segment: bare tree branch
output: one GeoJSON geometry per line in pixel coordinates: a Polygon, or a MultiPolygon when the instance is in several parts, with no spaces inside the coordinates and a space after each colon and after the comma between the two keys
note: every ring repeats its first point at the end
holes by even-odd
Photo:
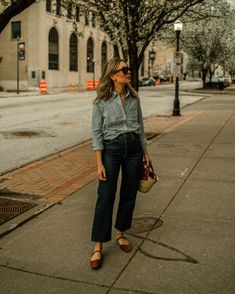
{"type": "Polygon", "coordinates": [[[3,5],[7,5],[8,4],[1,14],[0,15],[0,34],[12,18],[36,2],[36,0],[14,0],[12,1],[3,1],[5,2],[1,4],[3,5]]]}

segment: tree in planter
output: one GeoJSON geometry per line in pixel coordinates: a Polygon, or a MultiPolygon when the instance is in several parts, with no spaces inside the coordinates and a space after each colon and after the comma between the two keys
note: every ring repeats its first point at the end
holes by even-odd
{"type": "MultiPolygon", "coordinates": [[[[124,57],[128,58],[132,72],[132,82],[136,90],[138,90],[138,72],[144,56],[144,53],[148,46],[156,37],[160,33],[165,31],[171,27],[176,20],[185,16],[192,20],[198,19],[202,19],[208,16],[209,7],[207,3],[209,1],[199,0],[116,0],[89,0],[90,7],[96,10],[98,14],[101,27],[109,36],[111,40],[116,42],[121,47],[124,57]]],[[[213,2],[219,2],[219,0],[215,0],[213,2]]]]}
{"type": "Polygon", "coordinates": [[[211,9],[211,17],[197,22],[192,23],[188,22],[185,26],[183,33],[182,31],[181,45],[184,51],[188,53],[192,59],[200,65],[202,75],[203,87],[205,88],[208,75],[210,80],[215,71],[219,65],[224,66],[229,63],[234,49],[235,39],[231,37],[231,33],[234,29],[234,25],[233,21],[234,17],[234,13],[227,1],[220,0],[219,5],[211,2],[211,9]]]}

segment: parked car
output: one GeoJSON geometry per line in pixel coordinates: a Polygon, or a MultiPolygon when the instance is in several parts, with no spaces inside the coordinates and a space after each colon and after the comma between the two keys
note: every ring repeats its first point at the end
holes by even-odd
{"type": "Polygon", "coordinates": [[[227,75],[223,77],[227,80],[228,80],[229,86],[232,82],[232,78],[231,75],[227,75]]]}
{"type": "Polygon", "coordinates": [[[140,80],[140,85],[143,86],[155,86],[156,84],[156,82],[154,78],[152,77],[144,77],[146,78],[142,78],[141,82],[140,80]]]}
{"type": "Polygon", "coordinates": [[[229,84],[229,79],[227,77],[221,76],[214,76],[211,78],[211,82],[207,82],[207,86],[211,88],[220,88],[218,89],[223,90],[225,86],[226,87],[229,86],[230,82],[229,84]]]}

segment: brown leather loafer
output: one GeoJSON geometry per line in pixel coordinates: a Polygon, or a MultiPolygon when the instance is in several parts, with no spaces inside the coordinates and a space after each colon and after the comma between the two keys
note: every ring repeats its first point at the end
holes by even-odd
{"type": "Polygon", "coordinates": [[[102,264],[102,253],[100,250],[97,250],[93,252],[91,256],[92,257],[95,253],[99,252],[101,255],[101,257],[99,259],[91,260],[90,261],[90,265],[92,269],[96,269],[95,270],[100,268],[102,264]]]}
{"type": "Polygon", "coordinates": [[[128,253],[129,252],[132,250],[132,246],[129,244],[131,243],[127,244],[120,244],[119,241],[121,239],[126,239],[127,241],[126,237],[122,236],[122,237],[117,238],[117,243],[121,250],[123,250],[123,251],[128,253]]]}

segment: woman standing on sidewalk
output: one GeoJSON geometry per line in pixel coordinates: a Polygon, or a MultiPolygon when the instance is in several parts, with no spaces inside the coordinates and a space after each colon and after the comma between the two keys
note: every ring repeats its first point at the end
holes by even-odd
{"type": "Polygon", "coordinates": [[[116,219],[115,227],[117,231],[116,236],[117,243],[122,250],[126,252],[130,252],[132,248],[130,242],[124,237],[124,232],[130,228],[133,214],[143,158],[148,162],[150,161],[146,146],[147,146],[144,133],[142,113],[139,99],[136,92],[130,84],[131,78],[131,72],[124,60],[115,58],[109,61],[104,68],[97,91],[97,97],[94,102],[93,106],[92,121],[92,132],[93,148],[96,154],[97,172],[99,180],[98,195],[94,216],[91,240],[96,243],[91,257],[90,264],[93,269],[98,269],[102,263],[102,243],[111,241],[112,219],[113,209],[120,167],[122,171],[122,178],[119,203],[116,219]]]}

